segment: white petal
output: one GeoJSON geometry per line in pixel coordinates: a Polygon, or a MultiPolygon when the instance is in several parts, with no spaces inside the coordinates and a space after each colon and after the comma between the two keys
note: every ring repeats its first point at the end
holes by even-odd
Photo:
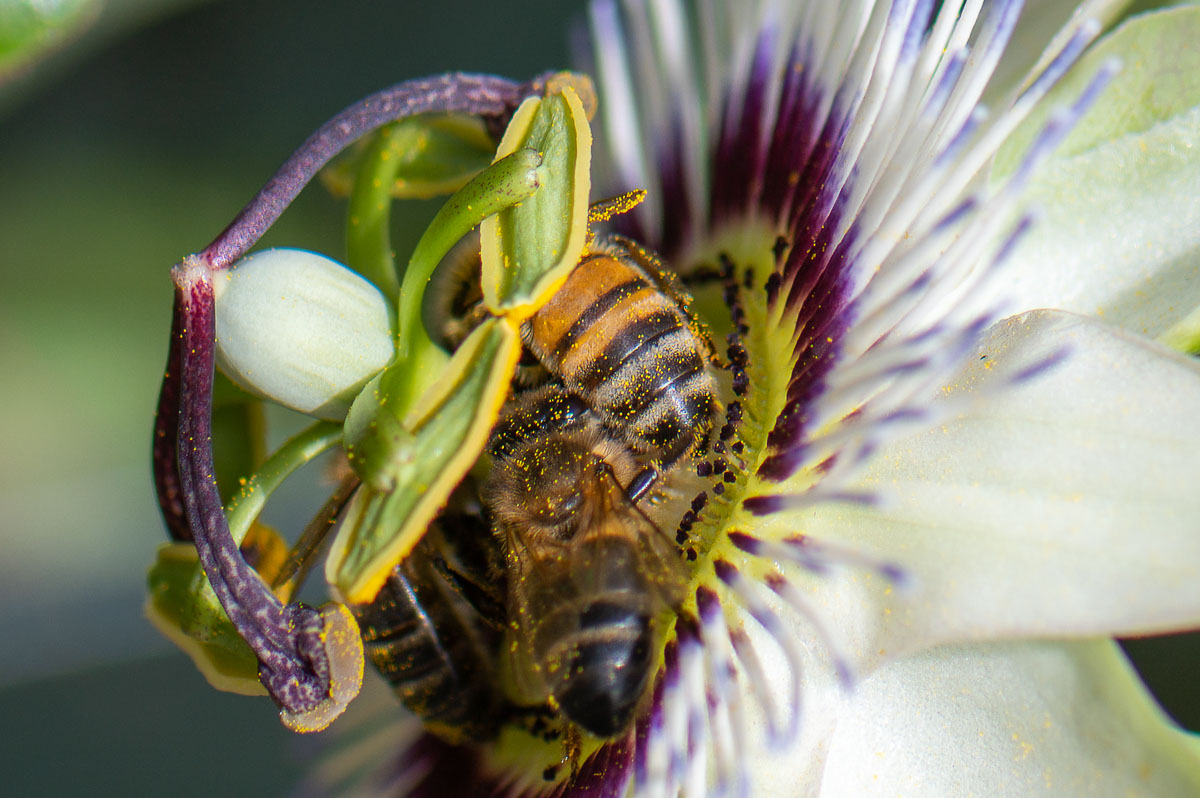
{"type": "Polygon", "coordinates": [[[1104,60],[1115,55],[1123,59],[1123,71],[1066,140],[1061,150],[1033,179],[1027,197],[1044,215],[1017,250],[1009,273],[1017,309],[1055,307],[1093,315],[1153,338],[1200,305],[1200,162],[1200,52],[1192,45],[1200,35],[1200,8],[1177,8],[1131,20],[1087,54],[998,156],[997,171],[1005,172],[1034,133],[1049,107],[1070,99],[1104,60]]]}
{"type": "Polygon", "coordinates": [[[759,535],[780,535],[789,527],[819,540],[846,541],[900,563],[913,577],[908,590],[891,590],[885,581],[854,571],[813,579],[810,586],[861,658],[886,657],[941,642],[1037,636],[1129,634],[1200,626],[1200,424],[1200,364],[1145,340],[1091,320],[1059,312],[1035,312],[1001,322],[985,337],[980,354],[946,393],[945,401],[962,401],[967,390],[984,392],[1069,345],[1070,357],[1046,373],[1008,389],[959,418],[879,453],[870,466],[863,488],[880,491],[890,503],[882,509],[828,505],[769,522],[759,535]]]}
{"type": "Polygon", "coordinates": [[[253,393],[299,411],[322,418],[340,421],[358,390],[391,359],[393,348],[387,303],[374,285],[335,261],[317,254],[295,249],[271,249],[248,256],[215,281],[218,366],[234,381],[253,393]]]}
{"type": "Polygon", "coordinates": [[[1151,700],[1116,645],[1105,640],[1070,643],[1033,643],[939,648],[890,664],[862,684],[843,710],[826,759],[821,796],[891,796],[943,798],[958,796],[1083,796],[1123,798],[1130,796],[1186,797],[1200,794],[1200,741],[1173,728],[1151,700]]]}

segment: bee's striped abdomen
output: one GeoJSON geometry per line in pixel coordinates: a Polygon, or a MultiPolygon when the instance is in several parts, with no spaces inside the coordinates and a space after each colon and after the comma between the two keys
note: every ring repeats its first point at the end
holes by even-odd
{"type": "MultiPolygon", "coordinates": [[[[493,735],[501,718],[503,700],[497,687],[493,667],[499,634],[493,626],[503,620],[483,617],[482,612],[493,613],[485,596],[465,594],[464,586],[491,575],[451,576],[444,558],[463,553],[451,550],[441,530],[434,527],[403,562],[395,568],[372,604],[355,607],[366,654],[391,686],[404,705],[424,721],[429,728],[451,741],[484,740],[493,735]]],[[[486,529],[482,529],[483,540],[490,541],[486,529]]]]}
{"type": "Polygon", "coordinates": [[[653,672],[653,616],[659,606],[638,561],[635,543],[616,536],[587,542],[578,557],[591,562],[587,577],[566,575],[557,583],[558,602],[546,610],[536,628],[534,650],[546,667],[553,697],[571,719],[599,737],[611,737],[627,727],[653,672]]]}
{"type": "Polygon", "coordinates": [[[633,448],[648,454],[667,468],[689,452],[706,444],[713,424],[715,381],[709,369],[709,348],[677,298],[663,289],[660,279],[616,246],[582,260],[560,290],[528,322],[525,332],[530,350],[567,390],[581,396],[603,418],[605,425],[626,439],[633,448]]]}

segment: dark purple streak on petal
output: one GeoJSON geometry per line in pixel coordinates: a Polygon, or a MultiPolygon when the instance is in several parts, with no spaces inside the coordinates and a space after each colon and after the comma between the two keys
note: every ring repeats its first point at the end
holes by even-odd
{"type": "MultiPolygon", "coordinates": [[[[801,443],[805,434],[808,408],[825,390],[826,378],[836,365],[840,349],[840,342],[855,318],[853,305],[848,298],[850,287],[843,258],[836,254],[832,263],[817,264],[812,269],[815,279],[805,274],[808,292],[797,297],[800,305],[795,329],[800,331],[796,347],[797,359],[790,376],[787,394],[788,400],[768,438],[768,444],[776,453],[769,456],[759,468],[758,474],[765,479],[782,480],[790,476],[801,463],[804,455],[801,443]]],[[[852,232],[846,235],[838,249],[852,247],[854,237],[852,232]]]]}
{"type": "Polygon", "coordinates": [[[443,798],[447,796],[472,796],[500,794],[502,785],[500,781],[487,775],[483,769],[479,752],[473,747],[452,745],[431,734],[425,733],[404,749],[399,758],[374,780],[376,788],[373,794],[411,798],[443,798]],[[403,793],[395,791],[402,787],[406,788],[403,793]]]}
{"type": "Polygon", "coordinates": [[[724,98],[723,129],[712,159],[712,203],[709,222],[715,226],[724,221],[740,219],[748,209],[750,198],[757,193],[765,160],[763,128],[768,100],[766,95],[770,81],[772,53],[775,45],[773,31],[760,31],[749,73],[740,97],[736,88],[724,98]]]}
{"type": "Polygon", "coordinates": [[[646,784],[648,780],[648,762],[647,758],[648,744],[652,734],[656,735],[661,733],[664,721],[663,712],[664,680],[661,673],[655,680],[648,711],[642,712],[637,719],[635,727],[634,774],[638,784],[646,784]]]}
{"type": "Polygon", "coordinates": [[[635,733],[631,732],[623,737],[604,744],[583,762],[573,779],[524,790],[515,788],[510,774],[491,772],[476,747],[452,745],[427,732],[405,749],[401,755],[376,781],[376,794],[401,796],[397,789],[404,787],[403,798],[445,798],[449,796],[503,796],[510,798],[619,798],[627,792],[632,772],[635,733]]]}
{"type": "Polygon", "coordinates": [[[898,60],[902,63],[910,63],[919,58],[921,47],[928,35],[930,27],[933,22],[934,0],[918,0],[905,33],[900,55],[898,60]]]}
{"type": "MultiPolygon", "coordinates": [[[[787,236],[792,242],[794,250],[815,246],[818,233],[824,226],[824,220],[831,208],[819,206],[818,202],[825,194],[824,189],[853,120],[853,115],[848,109],[857,108],[862,96],[846,97],[847,91],[842,89],[835,97],[828,116],[816,137],[816,143],[807,156],[798,178],[792,181],[780,212],[785,215],[784,222],[787,236]]],[[[785,268],[783,276],[786,283],[791,276],[785,268]]]]}
{"type": "Polygon", "coordinates": [[[697,226],[697,220],[690,217],[688,195],[688,180],[695,180],[684,162],[685,154],[682,121],[677,113],[673,113],[668,136],[655,145],[656,154],[655,160],[660,172],[660,188],[663,207],[672,210],[663,216],[657,247],[663,252],[673,252],[682,247],[697,226]]]}
{"type": "Polygon", "coordinates": [[[621,798],[627,791],[632,773],[634,734],[631,733],[605,744],[582,764],[579,772],[571,782],[563,794],[568,798],[621,798]]]}
{"type": "Polygon", "coordinates": [[[780,222],[817,140],[812,129],[812,118],[822,99],[816,87],[810,80],[811,70],[807,62],[812,46],[806,39],[804,50],[798,40],[793,44],[780,90],[778,117],[773,131],[760,203],[767,216],[780,222]]]}

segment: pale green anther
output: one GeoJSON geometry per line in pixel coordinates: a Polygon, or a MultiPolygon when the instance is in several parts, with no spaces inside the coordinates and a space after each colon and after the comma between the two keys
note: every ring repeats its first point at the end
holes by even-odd
{"type": "Polygon", "coordinates": [[[485,217],[526,199],[539,187],[540,154],[523,148],[485,169],[446,202],[413,250],[400,292],[397,316],[398,333],[395,359],[359,393],[345,421],[345,438],[352,465],[363,481],[389,491],[399,480],[395,472],[404,462],[406,452],[414,443],[404,419],[424,395],[445,375],[450,356],[430,339],[422,320],[422,301],[431,276],[446,253],[485,217]]]}
{"type": "Polygon", "coordinates": [[[218,366],[230,379],[252,393],[309,415],[330,420],[342,420],[357,392],[393,358],[393,343],[387,302],[373,284],[336,262],[318,254],[295,249],[274,249],[252,254],[215,279],[218,366]]]}
{"type": "MultiPolygon", "coordinates": [[[[370,602],[395,564],[407,554],[481,452],[508,391],[521,347],[516,324],[508,319],[488,319],[459,348],[440,379],[403,420],[395,417],[387,406],[363,427],[362,439],[348,449],[351,464],[365,483],[340,529],[327,560],[326,576],[348,602],[370,602]]],[[[387,372],[380,380],[386,390],[387,372]]]]}
{"type": "Polygon", "coordinates": [[[586,241],[587,211],[590,186],[591,134],[585,110],[574,90],[566,86],[560,93],[528,100],[518,109],[497,153],[502,156],[519,148],[533,148],[542,154],[544,187],[531,199],[488,218],[481,227],[482,285],[485,305],[494,312],[522,317],[532,314],[562,282],[580,259],[586,241]]]}

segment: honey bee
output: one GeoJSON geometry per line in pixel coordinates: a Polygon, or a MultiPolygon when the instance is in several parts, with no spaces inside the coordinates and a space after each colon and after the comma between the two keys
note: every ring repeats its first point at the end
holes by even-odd
{"type": "MultiPolygon", "coordinates": [[[[521,327],[525,356],[514,383],[517,390],[493,432],[489,448],[493,466],[480,495],[505,556],[507,575],[507,634],[504,679],[512,702],[523,707],[546,704],[583,731],[606,739],[628,729],[656,666],[658,627],[681,602],[688,573],[676,544],[653,519],[670,515],[672,495],[688,478],[681,466],[707,451],[718,408],[712,344],[688,311],[688,300],[653,254],[625,237],[595,237],[563,286],[521,327]]],[[[432,294],[442,303],[426,316],[442,330],[442,342],[452,349],[486,316],[479,287],[478,237],[465,239],[444,263],[432,294]]]]}
{"type": "Polygon", "coordinates": [[[553,384],[519,395],[496,429],[490,448],[494,461],[482,496],[505,547],[508,573],[509,680],[521,705],[547,702],[578,727],[598,737],[611,737],[627,730],[645,692],[656,663],[655,632],[665,609],[678,608],[686,575],[676,547],[630,497],[649,469],[623,440],[614,437],[580,398],[553,384]]]}
{"type": "Polygon", "coordinates": [[[453,744],[491,739],[506,716],[506,705],[495,668],[505,619],[502,552],[484,520],[476,513],[454,510],[444,511],[405,560],[397,565],[372,603],[354,607],[366,653],[405,706],[422,720],[427,729],[453,744]]]}

